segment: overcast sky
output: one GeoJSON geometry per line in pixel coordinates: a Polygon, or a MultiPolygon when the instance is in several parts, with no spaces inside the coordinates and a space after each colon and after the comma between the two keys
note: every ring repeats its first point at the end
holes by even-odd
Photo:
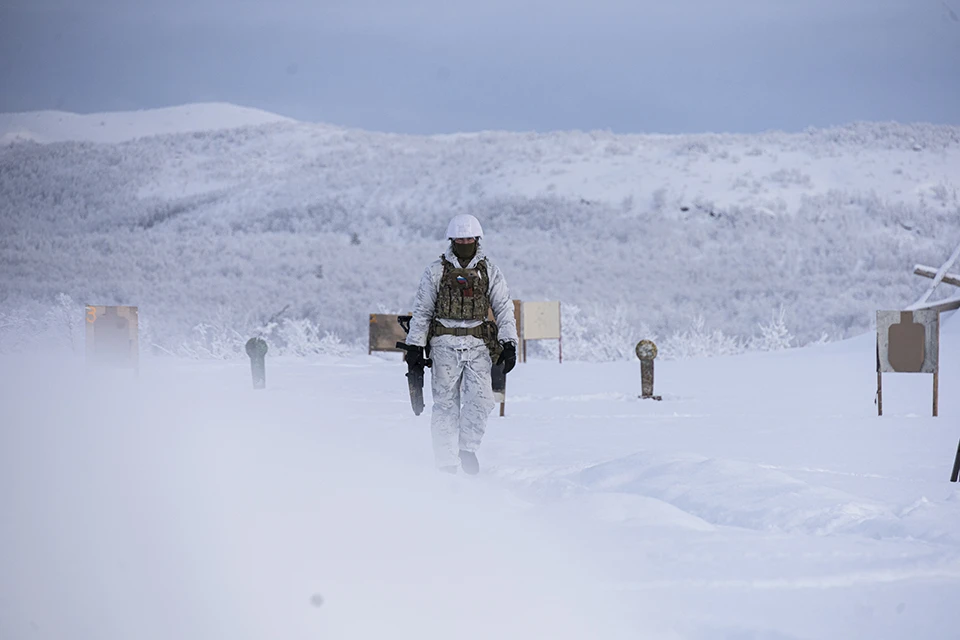
{"type": "Polygon", "coordinates": [[[262,108],[300,119],[385,131],[424,133],[480,130],[610,129],[616,132],[751,132],[772,129],[792,130],[866,120],[960,124],[960,0],[555,0],[91,0],[0,0],[0,111],[51,109],[85,112],[156,107],[203,101],[224,101],[262,108]]]}

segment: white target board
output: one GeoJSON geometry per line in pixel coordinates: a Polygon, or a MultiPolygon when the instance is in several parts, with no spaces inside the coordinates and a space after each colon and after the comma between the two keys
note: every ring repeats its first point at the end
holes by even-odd
{"type": "Polygon", "coordinates": [[[877,341],[880,372],[899,372],[934,373],[938,371],[939,341],[939,312],[935,310],[918,310],[912,311],[886,310],[877,312],[877,341]]]}
{"type": "Polygon", "coordinates": [[[86,353],[88,363],[104,366],[139,370],[139,335],[138,308],[134,306],[119,306],[87,305],[85,309],[86,337],[86,353]]]}
{"type": "Polygon", "coordinates": [[[935,309],[923,309],[920,310],[877,311],[877,390],[876,401],[879,416],[883,414],[882,374],[891,372],[902,373],[933,373],[933,417],[938,416],[939,360],[939,311],[935,309]]]}
{"type": "Polygon", "coordinates": [[[561,339],[561,318],[559,301],[541,302],[530,302],[524,301],[522,305],[522,327],[524,340],[555,339],[561,339]]]}

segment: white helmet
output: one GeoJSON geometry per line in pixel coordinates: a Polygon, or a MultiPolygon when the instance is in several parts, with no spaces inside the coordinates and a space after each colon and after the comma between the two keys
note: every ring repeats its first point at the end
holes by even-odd
{"type": "Polygon", "coordinates": [[[469,238],[482,237],[483,233],[480,223],[474,216],[467,214],[460,214],[453,217],[450,221],[447,228],[447,238],[453,239],[460,238],[469,238]]]}

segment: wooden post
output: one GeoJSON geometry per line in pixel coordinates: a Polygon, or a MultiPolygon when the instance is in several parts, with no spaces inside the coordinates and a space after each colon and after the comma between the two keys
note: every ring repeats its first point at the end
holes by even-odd
{"type": "Polygon", "coordinates": [[[878,416],[882,416],[882,374],[879,370],[877,373],[877,396],[878,416]]]}
{"type": "Polygon", "coordinates": [[[518,352],[517,356],[518,362],[525,362],[525,355],[523,352],[523,338],[522,315],[522,301],[514,299],[513,301],[515,322],[517,331],[518,341],[518,352]]]}
{"type": "MultiPolygon", "coordinates": [[[[938,269],[922,265],[915,265],[914,274],[933,279],[937,277],[938,269]]],[[[949,284],[960,287],[960,275],[945,273],[941,281],[946,284],[949,284]]]]}
{"type": "Polygon", "coordinates": [[[948,271],[951,267],[960,257],[960,245],[958,245],[948,260],[941,267],[933,277],[933,281],[921,297],[912,305],[906,308],[912,310],[923,308],[941,281],[945,278],[948,271]]]}
{"type": "Polygon", "coordinates": [[[876,360],[877,382],[877,396],[878,416],[882,416],[882,375],[879,354],[879,336],[878,338],[876,348],[876,360]]]}
{"type": "Polygon", "coordinates": [[[933,375],[933,417],[938,417],[938,393],[939,371],[939,364],[940,360],[939,355],[940,319],[940,314],[938,311],[937,334],[938,354],[936,366],[933,375]]]}
{"type": "Polygon", "coordinates": [[[558,324],[560,336],[558,339],[559,361],[562,365],[562,313],[559,312],[561,307],[561,303],[558,303],[558,324]]]}
{"type": "Polygon", "coordinates": [[[933,417],[938,417],[938,372],[933,373],[933,417]]]}

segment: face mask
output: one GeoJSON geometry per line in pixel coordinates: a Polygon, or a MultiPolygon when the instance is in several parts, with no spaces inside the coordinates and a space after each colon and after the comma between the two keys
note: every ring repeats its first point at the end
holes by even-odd
{"type": "Polygon", "coordinates": [[[464,260],[471,260],[476,254],[477,248],[477,244],[476,242],[465,244],[459,244],[454,241],[452,248],[454,255],[458,258],[464,260]]]}

